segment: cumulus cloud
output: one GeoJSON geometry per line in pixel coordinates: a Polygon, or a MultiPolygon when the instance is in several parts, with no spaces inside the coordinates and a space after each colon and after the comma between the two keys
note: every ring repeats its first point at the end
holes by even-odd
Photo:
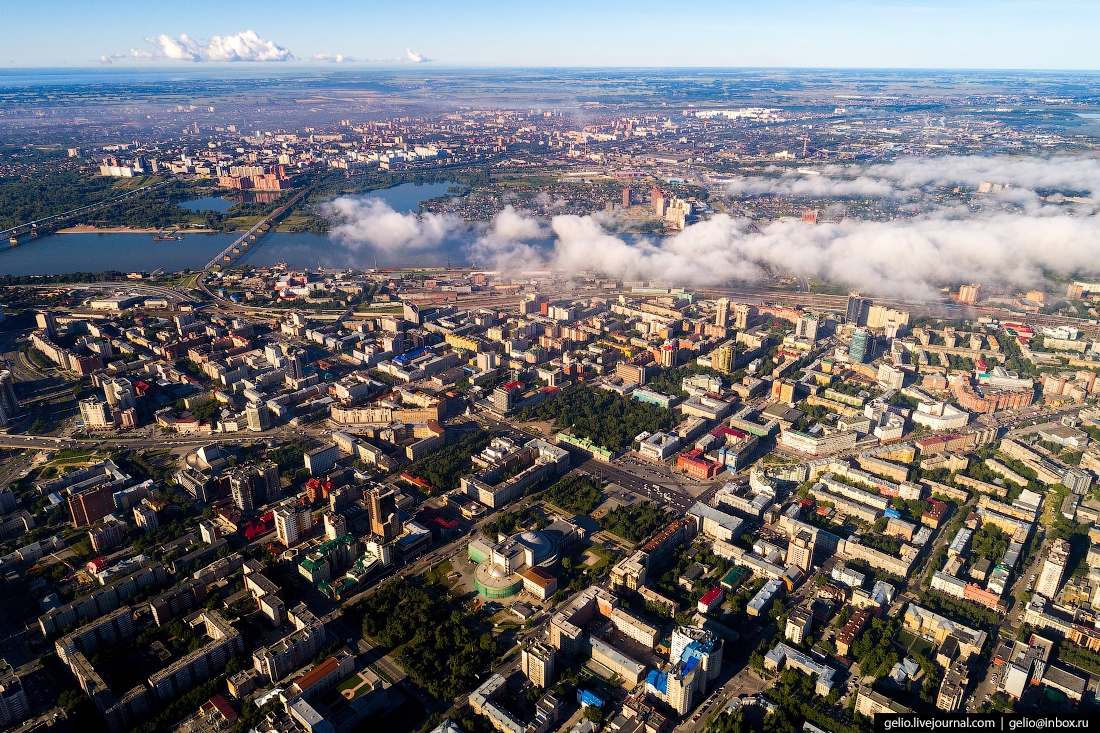
{"type": "Polygon", "coordinates": [[[325,206],[325,213],[340,223],[331,232],[332,236],[345,246],[355,250],[368,246],[390,254],[425,251],[440,247],[449,236],[464,228],[462,217],[429,213],[420,216],[396,212],[385,202],[380,199],[369,197],[339,197],[325,206]]]}
{"type": "Polygon", "coordinates": [[[940,286],[969,280],[1028,288],[1042,282],[1046,271],[1062,274],[1096,270],[1100,261],[1100,216],[1075,217],[1046,213],[1040,215],[1002,213],[978,218],[960,219],[940,214],[887,222],[848,221],[812,226],[796,222],[775,222],[755,231],[748,222],[720,214],[666,238],[634,238],[611,233],[595,217],[563,215],[552,218],[553,246],[539,248],[522,239],[480,237],[472,248],[484,262],[511,271],[547,268],[566,272],[597,271],[609,276],[700,286],[713,286],[757,280],[766,275],[792,273],[880,295],[916,298],[935,297],[940,286]]]}
{"type": "Polygon", "coordinates": [[[130,49],[131,56],[144,59],[159,59],[194,62],[280,62],[297,60],[293,53],[271,41],[260,38],[254,31],[249,30],[232,35],[211,37],[209,43],[203,44],[185,34],[176,38],[163,34],[147,37],[146,41],[154,46],[156,50],[130,49]]]}
{"type": "MultiPolygon", "coordinates": [[[[974,281],[1023,289],[1043,284],[1046,275],[1100,274],[1100,213],[1047,204],[1036,198],[1031,206],[1017,210],[972,210],[968,207],[934,209],[918,216],[887,221],[846,220],[813,226],[797,221],[777,221],[763,225],[721,214],[667,237],[621,234],[617,220],[604,214],[581,216],[560,214],[545,219],[508,205],[487,223],[471,227],[456,216],[400,214],[378,199],[344,197],[330,204],[329,212],[339,221],[332,235],[354,255],[367,246],[396,257],[412,254],[422,257],[462,255],[481,266],[512,272],[547,269],[563,272],[595,271],[611,277],[707,287],[755,281],[770,275],[796,274],[877,295],[920,299],[938,297],[941,286],[974,281]]],[[[943,160],[894,163],[878,179],[897,182],[899,190],[922,185],[964,185],[990,178],[1026,187],[1100,191],[1100,165],[1090,159],[1071,161],[1059,171],[1056,158],[1031,162],[1011,160],[980,164],[976,161],[943,160]]]]}
{"type": "Polygon", "coordinates": [[[424,63],[432,60],[419,53],[414,51],[410,48],[406,47],[406,55],[403,60],[413,63],[424,63]]]}
{"type": "Polygon", "coordinates": [[[126,58],[126,54],[118,53],[108,55],[102,55],[98,58],[99,63],[107,64],[111,64],[115,61],[126,58]]]}

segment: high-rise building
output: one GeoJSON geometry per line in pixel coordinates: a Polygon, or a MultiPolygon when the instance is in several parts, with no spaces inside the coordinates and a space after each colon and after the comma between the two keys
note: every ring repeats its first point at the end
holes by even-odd
{"type": "Polygon", "coordinates": [[[304,377],[304,361],[300,353],[293,351],[286,355],[286,364],[285,368],[288,375],[293,379],[300,379],[304,377]]]}
{"type": "Polygon", "coordinates": [[[93,550],[98,553],[102,553],[109,549],[121,544],[123,536],[123,525],[119,522],[113,520],[109,520],[92,528],[89,532],[90,543],[93,550]]]}
{"type": "Polygon", "coordinates": [[[730,306],[729,299],[723,297],[718,299],[715,320],[715,325],[722,327],[726,327],[728,323],[730,306]]]}
{"type": "Polygon", "coordinates": [[[397,511],[396,502],[396,492],[392,489],[387,489],[380,487],[373,487],[367,491],[367,499],[369,504],[371,531],[385,542],[389,542],[396,538],[400,530],[400,522],[397,511]]]}
{"type": "Polygon", "coordinates": [[[268,407],[262,403],[251,403],[246,406],[245,412],[247,425],[249,430],[255,432],[265,431],[271,429],[271,416],[268,407]]]}
{"type": "Polygon", "coordinates": [[[667,200],[662,192],[658,188],[654,187],[651,191],[650,196],[650,200],[654,210],[655,214],[658,218],[663,218],[667,210],[667,200]]]}
{"type": "Polygon", "coordinates": [[[632,190],[629,188],[624,188],[622,194],[622,205],[624,208],[628,207],[632,205],[632,190]]]}
{"type": "Polygon", "coordinates": [[[308,506],[283,505],[274,511],[275,526],[278,540],[288,547],[293,546],[309,535],[312,526],[311,521],[311,513],[308,506]]]}
{"type": "Polygon", "coordinates": [[[144,503],[134,507],[133,511],[137,526],[147,532],[153,531],[159,527],[159,521],[156,512],[152,507],[144,503]]]}
{"type": "Polygon", "coordinates": [[[679,347],[679,342],[673,339],[665,342],[660,349],[661,361],[661,366],[665,368],[672,368],[677,366],[679,347]]]}
{"type": "Polygon", "coordinates": [[[333,443],[315,449],[308,452],[304,455],[305,466],[310,472],[310,476],[323,476],[334,468],[339,457],[339,452],[337,446],[333,443]]]}
{"type": "Polygon", "coordinates": [[[325,537],[326,541],[334,540],[338,537],[347,533],[346,522],[345,517],[341,514],[333,512],[325,513],[324,522],[325,537]]]}
{"type": "Polygon", "coordinates": [[[267,461],[258,465],[257,469],[261,478],[265,503],[270,503],[280,498],[282,492],[281,487],[281,478],[278,465],[272,461],[267,461]]]}
{"type": "Polygon", "coordinates": [[[521,649],[521,666],[524,674],[533,686],[547,689],[554,683],[556,650],[552,647],[537,640],[531,640],[521,649]]]}
{"type": "Polygon", "coordinates": [[[812,567],[815,548],[815,540],[809,531],[800,530],[791,540],[788,546],[787,559],[787,565],[794,565],[802,569],[808,575],[812,567]]]}
{"type": "Polygon", "coordinates": [[[712,368],[727,375],[733,370],[733,366],[735,355],[735,351],[731,343],[721,345],[712,352],[711,359],[712,368]]]}
{"type": "Polygon", "coordinates": [[[121,411],[136,407],[132,383],[127,378],[110,379],[103,382],[103,389],[107,403],[112,409],[121,411]]]}
{"type": "Polygon", "coordinates": [[[813,623],[813,614],[807,608],[800,607],[792,610],[788,616],[784,631],[785,638],[797,644],[802,644],[803,642],[812,631],[813,623]]]}
{"type": "Polygon", "coordinates": [[[10,421],[20,410],[20,405],[14,389],[14,380],[12,372],[8,370],[0,370],[0,427],[5,427],[10,421]]]}
{"type": "Polygon", "coordinates": [[[958,302],[966,304],[976,304],[980,298],[981,285],[975,283],[961,286],[959,291],[958,302]]]}
{"type": "Polygon", "coordinates": [[[43,331],[47,338],[52,341],[56,340],[57,336],[56,320],[53,314],[49,312],[40,312],[36,314],[36,323],[39,329],[43,331]]]}
{"type": "Polygon", "coordinates": [[[749,304],[737,303],[734,307],[735,318],[734,327],[737,330],[743,330],[747,329],[750,321],[754,315],[755,308],[749,304]]]}
{"type": "Polygon", "coordinates": [[[1052,544],[1035,588],[1036,593],[1050,600],[1054,600],[1061,585],[1071,549],[1069,542],[1063,539],[1057,539],[1052,544]]]}
{"type": "Polygon", "coordinates": [[[871,348],[871,336],[865,329],[857,328],[852,334],[851,344],[849,350],[849,358],[851,362],[861,363],[865,362],[870,354],[871,348]]]}
{"type": "Polygon", "coordinates": [[[10,664],[5,660],[0,660],[0,725],[6,728],[22,721],[30,715],[31,707],[22,685],[21,680],[14,672],[10,664]]]}
{"type": "Polygon", "coordinates": [[[863,325],[866,321],[867,313],[871,305],[871,301],[861,297],[859,293],[850,293],[848,299],[845,318],[845,322],[858,326],[863,325]]]}
{"type": "Polygon", "coordinates": [[[106,402],[102,402],[95,397],[89,397],[78,402],[85,429],[101,430],[115,427],[110,407],[106,402]]]}
{"type": "Polygon", "coordinates": [[[75,527],[89,526],[94,524],[114,510],[114,504],[110,487],[106,484],[96,487],[87,489],[70,496],[68,502],[75,527]]]}
{"type": "Polygon", "coordinates": [[[228,473],[231,496],[234,506],[242,511],[252,511],[259,505],[266,496],[266,491],[261,492],[258,483],[259,476],[254,467],[250,465],[237,467],[228,473]]]}
{"type": "Polygon", "coordinates": [[[816,340],[817,333],[819,326],[819,322],[817,317],[809,314],[804,314],[797,319],[795,326],[795,337],[805,339],[812,342],[816,340]]]}

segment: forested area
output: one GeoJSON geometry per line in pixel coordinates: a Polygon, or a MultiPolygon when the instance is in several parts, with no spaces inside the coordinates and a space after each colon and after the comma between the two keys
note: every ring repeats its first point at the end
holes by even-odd
{"type": "Polygon", "coordinates": [[[439,699],[451,699],[472,687],[478,674],[488,666],[498,652],[497,643],[489,632],[478,634],[468,626],[461,612],[454,610],[402,577],[388,582],[359,604],[356,610],[363,612],[363,633],[385,647],[400,647],[395,655],[397,661],[413,681],[439,699]]]}
{"type": "Polygon", "coordinates": [[[668,514],[655,503],[646,501],[632,506],[619,506],[598,520],[601,528],[632,542],[640,542],[658,531],[668,523],[668,514]]]}
{"type": "Polygon", "coordinates": [[[593,477],[577,474],[572,474],[563,478],[553,485],[543,494],[542,498],[562,510],[576,514],[589,514],[598,507],[602,500],[601,489],[603,483],[593,477]]]}
{"type": "Polygon", "coordinates": [[[486,432],[478,432],[465,435],[457,442],[449,445],[414,462],[405,469],[408,474],[427,480],[438,491],[449,491],[458,487],[462,476],[470,472],[471,464],[470,457],[485,448],[491,440],[491,435],[486,432]]]}
{"type": "Polygon", "coordinates": [[[535,407],[522,410],[519,415],[520,420],[553,420],[555,429],[562,430],[568,428],[573,435],[586,438],[612,451],[619,451],[630,447],[635,436],[643,432],[654,432],[668,430],[676,424],[676,419],[671,410],[625,398],[612,392],[578,385],[566,389],[535,407]]]}

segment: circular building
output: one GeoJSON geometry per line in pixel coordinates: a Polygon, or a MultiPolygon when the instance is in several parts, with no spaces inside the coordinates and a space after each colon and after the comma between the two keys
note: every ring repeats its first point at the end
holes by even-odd
{"type": "Polygon", "coordinates": [[[557,533],[538,531],[526,531],[517,534],[498,544],[479,538],[469,544],[468,556],[478,564],[475,570],[475,589],[484,597],[497,599],[511,597],[524,589],[522,574],[529,567],[551,567],[559,560],[561,541],[557,533]]]}

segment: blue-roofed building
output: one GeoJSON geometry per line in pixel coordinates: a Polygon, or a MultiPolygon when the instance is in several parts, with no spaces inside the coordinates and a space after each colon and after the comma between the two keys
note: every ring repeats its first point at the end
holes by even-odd
{"type": "Polygon", "coordinates": [[[705,694],[708,681],[715,679],[720,674],[722,658],[722,641],[709,631],[693,627],[677,627],[672,636],[670,650],[670,660],[674,666],[666,673],[652,671],[646,678],[646,691],[666,703],[680,715],[686,715],[705,694]]]}
{"type": "Polygon", "coordinates": [[[580,689],[577,694],[578,703],[582,708],[587,707],[591,707],[602,708],[607,702],[590,690],[580,689]]]}

